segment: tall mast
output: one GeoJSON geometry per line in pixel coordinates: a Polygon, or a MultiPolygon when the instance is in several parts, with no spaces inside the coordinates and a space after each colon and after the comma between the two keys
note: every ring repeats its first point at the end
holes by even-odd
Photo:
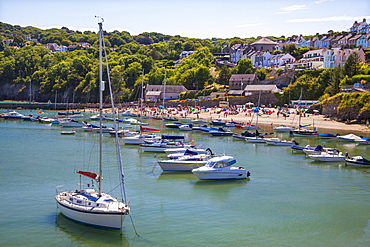
{"type": "Polygon", "coordinates": [[[32,100],[32,87],[31,82],[33,81],[30,80],[29,96],[29,104],[31,104],[32,100]]]}
{"type": "Polygon", "coordinates": [[[142,71],[142,79],[141,92],[140,109],[141,113],[140,114],[142,115],[143,104],[144,98],[144,68],[142,71]]]}
{"type": "Polygon", "coordinates": [[[100,87],[99,88],[99,97],[100,121],[99,150],[99,175],[100,173],[99,180],[99,195],[103,194],[102,193],[102,139],[103,137],[102,132],[103,104],[103,97],[104,85],[102,73],[102,41],[103,35],[102,22],[98,22],[99,28],[99,83],[100,87]]]}
{"type": "Polygon", "coordinates": [[[162,120],[164,117],[164,112],[165,100],[166,86],[166,71],[165,69],[164,81],[164,85],[163,96],[162,111],[162,120]]]}
{"type": "Polygon", "coordinates": [[[301,110],[300,105],[302,98],[303,87],[302,89],[301,87],[301,91],[300,96],[298,101],[298,105],[299,119],[299,125],[298,127],[300,131],[301,128],[301,114],[302,116],[301,112],[302,114],[301,110]]]}

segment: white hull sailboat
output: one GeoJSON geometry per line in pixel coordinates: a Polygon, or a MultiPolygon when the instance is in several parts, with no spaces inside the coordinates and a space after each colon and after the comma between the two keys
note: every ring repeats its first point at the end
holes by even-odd
{"type": "MultiPolygon", "coordinates": [[[[85,176],[98,183],[98,190],[95,190],[94,184],[87,184],[87,188],[82,188],[82,183],[79,184],[80,189],[68,191],[59,191],[61,186],[57,186],[57,194],[55,198],[58,207],[62,214],[68,218],[86,224],[101,227],[116,229],[121,229],[125,216],[130,213],[130,208],[125,199],[122,201],[102,191],[102,174],[103,170],[102,165],[102,126],[103,98],[104,84],[102,76],[102,57],[103,35],[102,24],[100,21],[99,26],[99,40],[100,48],[99,52],[100,58],[100,109],[100,133],[99,138],[100,142],[99,161],[99,174],[93,172],[79,171],[77,173],[85,176]]],[[[119,163],[119,168],[121,179],[121,193],[125,196],[126,195],[123,183],[124,177],[122,168],[119,143],[118,138],[118,134],[116,134],[116,146],[119,163]]],[[[110,89],[110,93],[112,104],[112,112],[115,113],[113,101],[112,93],[110,89]]],[[[114,127],[117,131],[116,121],[114,121],[114,127]]],[[[109,87],[111,90],[110,81],[108,77],[109,87]]]]}
{"type": "Polygon", "coordinates": [[[68,218],[83,223],[95,226],[116,229],[120,229],[125,217],[129,212],[129,207],[124,203],[109,195],[110,194],[103,193],[99,196],[95,190],[91,189],[87,189],[76,192],[74,190],[72,193],[69,191],[59,193],[55,198],[58,204],[58,207],[62,214],[68,218]],[[83,203],[78,203],[79,200],[83,203]]]}

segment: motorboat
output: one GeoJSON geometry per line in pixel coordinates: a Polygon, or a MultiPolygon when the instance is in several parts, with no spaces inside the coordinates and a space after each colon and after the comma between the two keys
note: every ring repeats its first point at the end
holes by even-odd
{"type": "Polygon", "coordinates": [[[31,115],[27,116],[25,116],[21,117],[22,120],[27,121],[31,121],[36,117],[34,117],[31,115]]]}
{"type": "Polygon", "coordinates": [[[324,148],[323,146],[319,145],[318,145],[314,148],[312,147],[303,149],[302,151],[307,155],[317,154],[321,154],[321,152],[326,152],[330,154],[333,153],[339,153],[339,150],[335,148],[324,148]]]}
{"type": "Polygon", "coordinates": [[[166,121],[178,121],[178,119],[174,117],[164,117],[163,120],[166,121]]]}
{"type": "Polygon", "coordinates": [[[207,123],[209,122],[203,119],[193,119],[190,121],[194,124],[202,124],[207,123]]]}
{"type": "Polygon", "coordinates": [[[129,110],[127,110],[122,113],[120,113],[121,116],[128,117],[138,117],[138,115],[134,113],[129,110]]]}
{"type": "Polygon", "coordinates": [[[133,132],[126,129],[121,129],[117,131],[114,130],[109,131],[110,136],[115,137],[116,135],[116,131],[117,133],[119,138],[120,137],[124,137],[135,136],[139,133],[135,132],[133,132]]]}
{"type": "Polygon", "coordinates": [[[292,141],[282,140],[278,138],[266,138],[265,140],[266,144],[270,145],[281,146],[290,146],[295,145],[297,144],[294,139],[290,140],[292,141]]]}
{"type": "Polygon", "coordinates": [[[362,138],[362,137],[352,134],[346,134],[348,135],[338,136],[336,138],[341,141],[347,141],[351,142],[357,140],[361,140],[362,138]]]}
{"type": "Polygon", "coordinates": [[[201,128],[202,133],[203,132],[207,132],[207,133],[211,131],[216,131],[220,128],[212,127],[203,127],[205,128],[201,128]]]}
{"type": "Polygon", "coordinates": [[[352,157],[348,157],[345,159],[346,165],[354,166],[358,166],[369,167],[370,165],[370,160],[363,158],[365,157],[359,156],[356,156],[352,157]]]}
{"type": "Polygon", "coordinates": [[[358,139],[354,140],[354,142],[359,144],[370,145],[370,138],[360,138],[362,139],[358,139]]]}
{"type": "Polygon", "coordinates": [[[157,161],[158,165],[160,166],[163,171],[191,171],[191,170],[202,166],[206,164],[207,162],[212,156],[208,154],[199,154],[195,155],[187,155],[181,156],[175,159],[161,160],[157,161]]]}
{"type": "Polygon", "coordinates": [[[45,117],[41,117],[43,118],[39,118],[39,122],[41,123],[50,124],[59,124],[59,122],[60,120],[53,118],[45,117]]]}
{"type": "Polygon", "coordinates": [[[185,131],[192,131],[193,125],[191,124],[183,124],[179,126],[179,129],[185,131]]]}
{"type": "Polygon", "coordinates": [[[229,130],[226,130],[222,128],[218,128],[217,130],[212,130],[208,132],[213,136],[232,136],[233,134],[234,133],[229,130]]]}
{"type": "MultiPolygon", "coordinates": [[[[259,130],[256,130],[254,135],[255,136],[245,136],[245,140],[248,142],[255,143],[265,143],[265,139],[264,136],[273,134],[273,132],[269,133],[261,133],[257,131],[259,130]]],[[[250,132],[249,134],[251,134],[250,132]]]]}
{"type": "Polygon", "coordinates": [[[245,141],[252,143],[264,143],[266,142],[265,138],[259,136],[256,136],[252,137],[245,137],[245,141]]]}
{"type": "Polygon", "coordinates": [[[317,137],[321,139],[330,139],[335,138],[339,135],[338,134],[336,135],[329,133],[320,133],[322,134],[318,134],[317,137]]]}
{"type": "Polygon", "coordinates": [[[81,122],[71,119],[64,119],[59,121],[59,125],[63,127],[75,127],[73,128],[83,127],[87,125],[86,122],[81,122]]]}
{"type": "Polygon", "coordinates": [[[142,121],[132,118],[130,118],[126,120],[126,122],[132,125],[141,125],[139,126],[146,125],[150,125],[147,123],[143,123],[142,121]]]}
{"type": "Polygon", "coordinates": [[[123,137],[122,140],[126,145],[137,145],[144,144],[146,140],[147,141],[157,141],[161,140],[161,137],[155,134],[150,133],[146,134],[141,133],[134,136],[131,136],[123,137]]]}
{"type": "Polygon", "coordinates": [[[254,137],[257,135],[254,133],[252,133],[247,130],[246,131],[240,134],[241,135],[234,134],[232,135],[233,137],[238,139],[245,140],[245,137],[254,137]]]}
{"type": "Polygon", "coordinates": [[[183,123],[175,122],[171,123],[165,124],[165,127],[168,128],[177,128],[178,129],[181,125],[185,125],[183,123]]]}
{"type": "Polygon", "coordinates": [[[88,132],[98,132],[102,131],[102,133],[109,133],[110,131],[114,131],[114,128],[111,128],[104,126],[103,125],[101,129],[99,126],[97,126],[90,123],[87,123],[86,125],[82,127],[83,131],[88,132]]]}
{"type": "Polygon", "coordinates": [[[210,123],[212,125],[221,126],[225,126],[226,124],[226,122],[220,119],[214,119],[216,120],[211,120],[210,123]]]}
{"type": "Polygon", "coordinates": [[[231,166],[236,163],[236,159],[231,156],[223,155],[225,156],[216,157],[209,159],[207,163],[203,166],[192,170],[192,173],[200,179],[203,180],[217,180],[238,179],[245,179],[250,176],[249,171],[242,167],[237,167],[231,166]]]}
{"type": "Polygon", "coordinates": [[[10,111],[10,112],[2,114],[1,117],[5,119],[22,119],[23,116],[24,118],[24,115],[19,113],[16,111],[10,111]]]}
{"type": "Polygon", "coordinates": [[[204,128],[207,128],[207,125],[201,125],[197,126],[193,126],[192,129],[194,131],[200,131],[204,128]]]}
{"type": "Polygon", "coordinates": [[[160,140],[162,141],[154,142],[146,142],[139,145],[141,146],[143,151],[146,152],[166,152],[163,150],[173,148],[178,148],[185,147],[189,148],[192,146],[188,144],[185,144],[182,142],[178,140],[160,140]]]}
{"type": "Polygon", "coordinates": [[[338,149],[332,148],[320,148],[318,147],[322,145],[319,145],[315,148],[309,148],[303,149],[303,151],[308,157],[308,155],[321,154],[322,152],[326,152],[330,154],[334,153],[338,153],[339,151],[338,149]]]}
{"type": "Polygon", "coordinates": [[[314,150],[314,148],[309,145],[307,145],[303,147],[304,146],[293,145],[292,147],[291,145],[292,152],[297,153],[304,153],[304,150],[308,149],[310,150],[314,150]]]}
{"type": "MultiPolygon", "coordinates": [[[[90,119],[91,120],[95,121],[100,119],[100,115],[98,114],[91,116],[90,119]]],[[[104,120],[107,118],[103,115],[102,118],[104,120]]]]}
{"type": "Polygon", "coordinates": [[[56,115],[64,116],[68,116],[68,117],[72,115],[79,115],[82,113],[79,111],[60,111],[56,113],[58,114],[56,115]]]}
{"type": "Polygon", "coordinates": [[[295,128],[293,127],[294,128],[290,127],[289,127],[285,125],[282,125],[278,126],[272,129],[276,132],[289,132],[295,128]]]}
{"type": "Polygon", "coordinates": [[[169,155],[166,156],[171,159],[175,159],[182,156],[187,155],[191,155],[206,154],[213,155],[211,149],[207,148],[208,149],[190,148],[172,148],[168,149],[165,149],[164,152],[169,155]]]}
{"type": "Polygon", "coordinates": [[[308,155],[308,157],[316,161],[332,162],[339,161],[344,161],[346,157],[346,156],[341,153],[343,152],[331,152],[333,153],[326,152],[322,152],[319,154],[312,154],[308,155]]]}

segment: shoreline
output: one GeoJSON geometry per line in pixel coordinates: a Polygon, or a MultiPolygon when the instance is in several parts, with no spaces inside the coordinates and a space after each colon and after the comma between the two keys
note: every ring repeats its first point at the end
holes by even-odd
{"type": "MultiPolygon", "coordinates": [[[[322,115],[307,114],[307,117],[301,117],[301,125],[311,124],[311,127],[318,128],[320,133],[328,132],[336,135],[336,131],[345,131],[349,134],[353,132],[360,133],[370,137],[370,126],[358,124],[348,124],[331,120],[330,118],[326,118],[322,115]],[[325,129],[325,131],[320,131],[320,129],[325,129]]],[[[240,122],[245,124],[251,122],[256,125],[257,117],[243,112],[231,115],[219,111],[219,109],[212,109],[209,111],[202,110],[197,113],[191,113],[184,116],[184,111],[180,112],[176,111],[164,115],[179,118],[202,119],[208,121],[216,119],[220,119],[226,121],[231,121],[240,122]]],[[[290,116],[285,117],[281,115],[279,117],[275,111],[273,114],[263,114],[258,116],[258,125],[276,127],[281,125],[292,126],[297,126],[299,117],[294,114],[290,114],[290,116]]],[[[155,115],[156,111],[151,111],[151,108],[146,108],[144,112],[145,116],[155,115]]],[[[127,108],[134,113],[140,114],[139,109],[127,108]]],[[[86,112],[96,113],[97,109],[85,109],[86,112]]],[[[110,111],[105,109],[104,112],[108,113],[110,111]]],[[[271,111],[277,109],[270,109],[271,111]]]]}

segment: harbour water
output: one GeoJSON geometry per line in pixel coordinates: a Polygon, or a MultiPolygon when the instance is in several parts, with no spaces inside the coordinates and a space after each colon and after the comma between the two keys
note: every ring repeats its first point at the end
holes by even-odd
{"type": "MultiPolygon", "coordinates": [[[[61,185],[73,189],[79,180],[74,172],[87,158],[86,153],[97,134],[76,130],[76,135],[61,135],[62,127],[50,126],[33,122],[0,119],[0,191],[2,196],[0,224],[0,246],[248,246],[370,246],[370,169],[346,167],[343,162],[314,162],[300,154],[292,154],[290,147],[248,143],[231,137],[214,137],[201,133],[166,129],[166,133],[183,134],[203,148],[211,148],[214,153],[225,153],[236,157],[238,166],[242,166],[251,172],[250,180],[230,181],[200,181],[190,173],[163,172],[155,162],[164,155],[142,152],[140,147],[121,145],[126,182],[127,197],[130,201],[132,221],[126,216],[122,232],[86,226],[67,219],[58,212],[54,198],[56,186],[61,185]],[[134,235],[133,222],[139,235],[134,235]]],[[[323,144],[327,147],[335,147],[351,156],[361,155],[370,159],[370,145],[358,145],[349,142],[321,141],[315,138],[296,138],[302,146],[323,144]]],[[[104,186],[110,186],[110,178],[115,176],[113,166],[116,162],[114,140],[105,134],[104,142],[105,154],[111,162],[107,162],[109,170],[104,172],[104,186]]],[[[156,127],[164,124],[157,120],[147,120],[156,127]]],[[[288,134],[278,134],[282,139],[291,139],[288,134]]],[[[266,126],[265,131],[271,131],[271,126],[266,126]]],[[[319,132],[330,132],[319,128],[319,132]]],[[[55,112],[47,112],[51,117],[55,112]]]]}

